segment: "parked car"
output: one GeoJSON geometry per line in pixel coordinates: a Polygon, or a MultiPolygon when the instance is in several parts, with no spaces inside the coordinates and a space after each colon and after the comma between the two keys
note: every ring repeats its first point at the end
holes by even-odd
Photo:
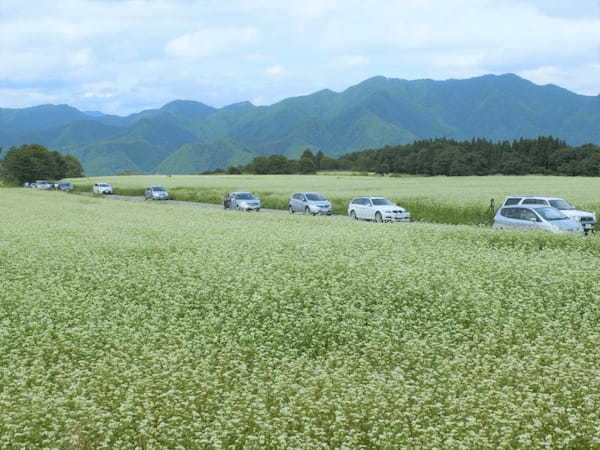
{"type": "Polygon", "coordinates": [[[146,200],[169,200],[169,194],[167,190],[160,186],[152,186],[145,189],[144,195],[146,200]]]}
{"type": "Polygon", "coordinates": [[[563,199],[555,197],[531,196],[508,196],[504,201],[503,206],[522,205],[540,205],[553,207],[562,211],[564,215],[581,223],[582,226],[586,234],[594,230],[597,223],[596,213],[592,212],[579,210],[563,199]]]}
{"type": "Polygon", "coordinates": [[[56,184],[56,189],[62,191],[72,191],[74,188],[71,182],[60,182],[56,184]]]}
{"type": "Polygon", "coordinates": [[[559,209],[549,206],[533,204],[531,205],[514,205],[501,207],[497,212],[494,219],[493,228],[500,229],[518,229],[541,230],[553,232],[563,232],[579,234],[584,234],[584,230],[581,224],[577,221],[568,217],[559,209]]]}
{"type": "Polygon", "coordinates": [[[113,194],[113,189],[111,185],[111,184],[105,182],[101,182],[99,183],[95,183],[93,187],[93,193],[96,194],[104,194],[106,195],[113,194]]]}
{"type": "Polygon", "coordinates": [[[319,193],[315,192],[299,192],[301,193],[296,193],[291,196],[288,203],[288,209],[290,213],[301,212],[314,215],[320,214],[323,215],[332,215],[332,205],[328,200],[319,193]]]}
{"type": "Polygon", "coordinates": [[[34,185],[35,188],[45,190],[49,190],[54,188],[54,182],[49,181],[45,180],[37,180],[34,185]]]}
{"type": "Polygon", "coordinates": [[[261,205],[260,199],[250,192],[233,192],[226,195],[224,201],[224,205],[225,209],[235,209],[247,211],[260,211],[261,205]]]}
{"type": "Polygon", "coordinates": [[[392,222],[409,222],[411,217],[409,212],[384,197],[359,197],[352,200],[348,207],[348,215],[354,219],[373,220],[377,222],[391,221],[392,222]]]}

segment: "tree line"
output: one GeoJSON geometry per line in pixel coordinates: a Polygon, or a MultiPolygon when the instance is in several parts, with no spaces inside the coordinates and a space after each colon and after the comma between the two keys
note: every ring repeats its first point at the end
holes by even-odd
{"type": "Polygon", "coordinates": [[[15,183],[22,184],[26,182],[34,182],[37,180],[59,180],[65,178],[84,177],[83,169],[78,159],[71,155],[63,155],[56,151],[51,151],[41,145],[35,144],[29,144],[11,148],[5,155],[3,160],[0,160],[0,178],[9,183],[15,183]]]}
{"type": "Polygon", "coordinates": [[[583,176],[600,176],[600,147],[590,144],[573,147],[554,137],[539,137],[535,139],[524,139],[494,142],[486,139],[474,139],[467,141],[460,141],[442,138],[416,141],[410,144],[363,150],[346,154],[338,158],[332,158],[325,155],[320,151],[315,154],[309,149],[305,150],[299,159],[293,160],[281,155],[259,156],[247,165],[234,166],[214,171],[218,173],[279,174],[309,174],[321,170],[337,170],[400,174],[460,176],[497,174],[514,175],[537,174],[583,176]]]}

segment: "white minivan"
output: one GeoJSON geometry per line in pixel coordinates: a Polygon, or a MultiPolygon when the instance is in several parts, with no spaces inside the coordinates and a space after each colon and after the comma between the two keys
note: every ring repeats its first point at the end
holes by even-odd
{"type": "Polygon", "coordinates": [[[111,185],[111,184],[105,182],[101,182],[99,183],[95,183],[93,187],[93,193],[96,194],[103,194],[107,195],[109,194],[113,194],[113,189],[111,185]]]}

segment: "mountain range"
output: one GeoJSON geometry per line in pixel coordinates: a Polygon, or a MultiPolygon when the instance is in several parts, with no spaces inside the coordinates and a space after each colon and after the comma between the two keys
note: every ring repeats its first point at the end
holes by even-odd
{"type": "Polygon", "coordinates": [[[217,109],[196,101],[175,100],[158,109],[150,109],[126,116],[110,115],[95,111],[82,111],[67,105],[44,105],[19,109],[0,108],[0,146],[5,148],[26,143],[38,143],[80,159],[87,175],[107,175],[125,172],[152,173],[194,173],[248,162],[258,155],[282,154],[291,157],[298,157],[304,149],[321,150],[326,154],[336,156],[355,150],[407,143],[420,139],[446,137],[461,140],[481,137],[493,140],[509,140],[547,135],[557,136],[573,146],[588,143],[600,144],[600,96],[579,95],[554,85],[538,85],[512,74],[484,76],[461,80],[410,80],[375,77],[340,92],[324,90],[305,96],[289,98],[269,106],[256,106],[247,101],[217,109]]]}

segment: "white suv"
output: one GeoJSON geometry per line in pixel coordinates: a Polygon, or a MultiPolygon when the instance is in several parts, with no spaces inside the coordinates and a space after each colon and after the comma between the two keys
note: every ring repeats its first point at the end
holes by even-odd
{"type": "Polygon", "coordinates": [[[553,207],[558,209],[568,217],[582,224],[582,226],[586,234],[592,231],[597,223],[596,214],[593,212],[578,210],[566,201],[560,198],[554,197],[532,196],[508,196],[501,207],[508,206],[522,205],[527,206],[540,205],[553,207]]]}
{"type": "Polygon", "coordinates": [[[98,183],[95,183],[93,187],[93,193],[96,194],[112,194],[113,190],[112,186],[108,183],[102,182],[98,183]]]}
{"type": "Polygon", "coordinates": [[[389,200],[383,197],[359,197],[352,200],[348,207],[348,213],[350,217],[354,219],[373,220],[377,222],[389,221],[400,222],[406,222],[410,221],[410,213],[403,208],[395,204],[389,200]]]}

